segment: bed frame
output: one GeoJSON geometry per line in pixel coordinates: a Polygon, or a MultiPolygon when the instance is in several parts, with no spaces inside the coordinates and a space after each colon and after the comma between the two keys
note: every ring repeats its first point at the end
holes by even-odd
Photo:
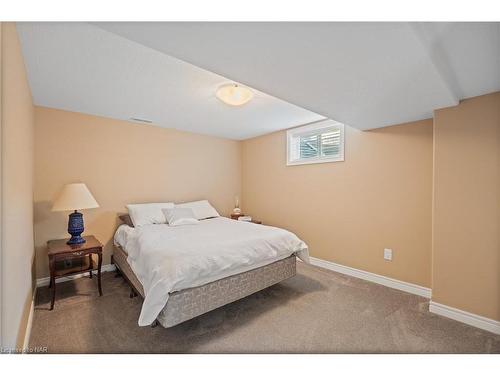
{"type": "MultiPolygon", "coordinates": [[[[291,256],[262,267],[217,280],[201,286],[170,293],[168,302],[158,316],[153,326],[158,322],[165,328],[171,327],[215,309],[245,297],[294,276],[296,272],[296,255],[291,256]]],[[[117,271],[121,274],[131,287],[131,298],[137,295],[144,297],[144,289],[128,263],[126,254],[120,246],[114,246],[111,262],[117,267],[117,271]]]]}

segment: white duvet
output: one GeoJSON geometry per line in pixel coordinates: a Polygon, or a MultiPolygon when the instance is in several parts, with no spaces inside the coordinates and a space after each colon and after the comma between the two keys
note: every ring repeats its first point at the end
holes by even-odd
{"type": "Polygon", "coordinates": [[[295,253],[305,262],[309,262],[307,245],[291,232],[278,228],[237,221],[221,217],[201,221],[196,225],[188,225],[173,227],[163,224],[146,225],[138,228],[132,228],[122,225],[115,234],[115,243],[123,248],[128,254],[128,262],[144,288],[145,296],[138,324],[142,326],[151,324],[156,318],[166,304],[170,292],[198,286],[229,276],[263,266],[287,257],[295,253]]]}

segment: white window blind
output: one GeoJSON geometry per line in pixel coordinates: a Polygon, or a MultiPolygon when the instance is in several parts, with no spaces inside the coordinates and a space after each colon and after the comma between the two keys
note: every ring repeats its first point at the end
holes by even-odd
{"type": "Polygon", "coordinates": [[[287,132],[287,165],[292,165],[340,161],[344,161],[344,125],[332,120],[326,120],[320,122],[292,129],[287,132]]]}

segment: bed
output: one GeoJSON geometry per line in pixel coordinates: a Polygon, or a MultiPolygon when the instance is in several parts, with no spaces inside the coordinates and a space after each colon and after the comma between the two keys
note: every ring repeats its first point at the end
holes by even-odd
{"type": "Polygon", "coordinates": [[[144,299],[138,324],[142,326],[159,323],[166,328],[171,327],[266,288],[294,276],[296,272],[296,255],[308,263],[308,250],[306,244],[292,233],[283,229],[251,223],[237,221],[222,217],[200,220],[199,225],[189,225],[174,227],[164,224],[146,225],[136,229],[124,224],[119,226],[115,234],[112,261],[130,285],[134,293],[141,295],[144,299]]]}

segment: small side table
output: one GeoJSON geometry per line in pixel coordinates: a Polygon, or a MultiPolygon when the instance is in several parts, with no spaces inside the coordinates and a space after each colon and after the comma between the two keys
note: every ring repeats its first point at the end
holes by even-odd
{"type": "MultiPolygon", "coordinates": [[[[236,214],[232,213],[230,216],[230,218],[234,220],[238,220],[240,216],[246,216],[243,214],[236,214]]],[[[245,222],[249,222],[257,224],[262,224],[262,221],[251,218],[253,219],[251,221],[247,221],[245,222]]]]}
{"type": "Polygon", "coordinates": [[[54,240],[47,241],[48,249],[48,253],[50,272],[50,283],[49,288],[52,288],[52,297],[50,310],[53,310],[55,301],[56,287],[55,279],[62,277],[89,272],[89,277],[92,278],[92,271],[97,269],[98,287],[99,295],[102,296],[101,278],[102,252],[103,245],[93,236],[84,236],[86,243],[71,246],[66,243],[68,239],[54,240]],[[64,269],[58,269],[56,262],[70,260],[81,259],[81,265],[64,269]],[[97,254],[98,258],[97,268],[94,268],[92,254],[97,254]]]}

